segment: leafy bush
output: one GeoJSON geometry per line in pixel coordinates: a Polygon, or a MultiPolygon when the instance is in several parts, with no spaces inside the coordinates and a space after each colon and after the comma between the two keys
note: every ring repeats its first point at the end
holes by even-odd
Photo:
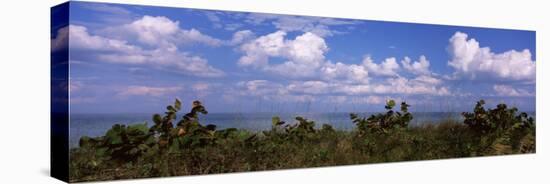
{"type": "Polygon", "coordinates": [[[215,131],[216,126],[212,125],[202,126],[198,121],[197,112],[207,113],[205,109],[198,101],[194,102],[193,110],[178,122],[178,126],[174,127],[172,122],[176,119],[176,114],[181,108],[181,103],[177,98],[173,105],[168,105],[164,117],[159,114],[154,114],[152,119],[155,124],[149,128],[146,123],[127,126],[118,124],[113,125],[113,127],[107,131],[105,135],[97,138],[92,138],[85,136],[80,139],[80,149],[90,152],[95,152],[94,157],[100,158],[95,162],[104,163],[102,162],[121,163],[135,162],[142,156],[146,154],[153,155],[160,155],[166,153],[174,153],[180,150],[214,143],[217,136],[223,138],[228,136],[237,129],[230,129],[215,131]]]}
{"type": "Polygon", "coordinates": [[[127,126],[116,124],[102,137],[97,138],[83,137],[80,140],[80,147],[86,149],[95,149],[97,157],[105,158],[107,160],[121,162],[132,162],[137,160],[141,155],[155,144],[155,140],[151,133],[149,135],[147,124],[139,124],[127,126]]]}
{"type": "Polygon", "coordinates": [[[272,118],[272,129],[269,131],[263,131],[263,135],[270,137],[276,137],[282,139],[288,140],[293,139],[297,139],[301,140],[303,139],[310,138],[320,131],[325,132],[330,132],[335,130],[331,126],[327,124],[323,124],[321,130],[317,130],[315,127],[315,122],[299,116],[295,117],[296,123],[292,124],[286,124],[286,122],[280,120],[278,116],[272,118]]]}
{"type": "Polygon", "coordinates": [[[473,110],[473,112],[464,112],[461,114],[465,117],[464,122],[466,124],[475,131],[483,134],[488,133],[505,130],[512,129],[526,129],[530,128],[534,126],[534,121],[532,117],[528,117],[527,113],[523,112],[518,115],[517,114],[518,109],[514,107],[508,109],[506,104],[498,104],[496,109],[488,109],[486,110],[483,106],[486,102],[483,100],[478,101],[473,110]]]}
{"type": "Polygon", "coordinates": [[[524,112],[518,113],[518,108],[508,108],[506,104],[498,104],[495,109],[484,109],[485,101],[480,99],[476,104],[472,112],[463,112],[464,120],[465,124],[478,135],[478,152],[491,152],[499,154],[507,154],[515,152],[521,149],[527,152],[534,151],[534,142],[528,137],[533,137],[534,132],[534,119],[530,117],[524,112]]]}
{"type": "Polygon", "coordinates": [[[388,111],[385,113],[380,113],[372,115],[368,118],[360,117],[356,114],[352,113],[350,116],[351,120],[356,124],[360,135],[363,135],[367,133],[388,133],[390,130],[398,128],[407,128],[408,124],[413,118],[412,114],[408,112],[409,105],[405,102],[401,102],[401,112],[395,111],[393,109],[396,104],[394,100],[389,100],[384,108],[388,111]]]}
{"type": "Polygon", "coordinates": [[[332,126],[325,124],[316,129],[315,122],[302,117],[296,117],[294,123],[288,124],[277,117],[272,117],[272,129],[259,132],[252,132],[231,128],[219,130],[213,125],[203,126],[199,121],[199,113],[207,114],[206,108],[197,101],[194,102],[190,112],[181,117],[174,127],[173,123],[177,120],[176,114],[181,108],[181,102],[177,99],[174,104],[167,107],[164,115],[157,114],[153,116],[154,125],[148,128],[146,123],[133,125],[115,125],[102,136],[94,138],[82,137],[80,141],[80,147],[71,149],[70,172],[72,182],[97,180],[186,175],[266,170],[326,166],[449,158],[489,155],[525,153],[535,153],[535,129],[534,120],[525,113],[518,113],[516,108],[508,108],[502,104],[495,109],[483,109],[483,101],[478,102],[472,113],[464,112],[465,121],[450,120],[419,126],[407,126],[413,117],[408,111],[410,106],[402,101],[400,111],[392,110],[397,104],[391,99],[385,106],[386,112],[373,115],[368,118],[360,117],[356,114],[350,114],[351,119],[356,126],[354,131],[335,130],[332,126]]]}

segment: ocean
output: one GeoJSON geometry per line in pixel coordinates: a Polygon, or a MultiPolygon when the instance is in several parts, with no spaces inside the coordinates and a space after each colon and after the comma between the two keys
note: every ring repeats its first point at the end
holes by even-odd
{"type": "MultiPolygon", "coordinates": [[[[287,113],[283,114],[273,113],[210,113],[206,115],[199,115],[199,122],[204,125],[209,124],[217,125],[217,129],[232,128],[245,129],[253,131],[259,131],[271,128],[271,120],[273,116],[278,116],[284,121],[288,123],[295,123],[294,117],[299,116],[315,121],[318,127],[325,123],[332,125],[335,129],[344,130],[350,130],[354,128],[354,125],[350,119],[349,113],[338,112],[336,113],[303,113],[295,114],[287,113]]],[[[80,137],[85,136],[95,137],[104,135],[107,130],[111,128],[114,124],[124,124],[128,125],[147,122],[150,127],[153,124],[152,119],[152,113],[137,113],[115,114],[84,114],[72,113],[70,117],[70,130],[69,139],[70,147],[77,147],[80,137]]],[[[428,123],[435,123],[450,119],[459,121],[463,120],[459,112],[417,112],[412,114],[414,118],[410,124],[412,126],[416,126],[428,123]]],[[[373,113],[364,113],[360,115],[368,116],[373,113]]],[[[178,114],[178,122],[183,115],[184,114],[178,114]]],[[[531,114],[534,118],[534,113],[531,114]]]]}

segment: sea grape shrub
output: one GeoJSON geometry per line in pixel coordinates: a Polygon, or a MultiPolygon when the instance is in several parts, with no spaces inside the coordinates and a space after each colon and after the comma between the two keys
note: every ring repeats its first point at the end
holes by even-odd
{"type": "Polygon", "coordinates": [[[313,134],[317,132],[315,128],[315,123],[314,121],[310,121],[305,118],[299,116],[295,118],[298,122],[295,124],[291,125],[287,125],[287,127],[285,129],[286,132],[292,136],[299,137],[297,138],[302,139],[305,137],[309,134],[313,134]]]}
{"type": "Polygon", "coordinates": [[[296,123],[292,124],[287,124],[278,117],[276,116],[272,118],[272,129],[268,131],[263,131],[263,134],[267,137],[275,137],[287,140],[302,140],[306,138],[311,138],[315,137],[319,133],[334,133],[335,131],[332,126],[327,124],[323,124],[319,130],[315,128],[315,122],[299,116],[295,117],[296,123]]]}
{"type": "Polygon", "coordinates": [[[284,139],[286,133],[285,128],[285,126],[283,126],[287,123],[283,121],[277,116],[273,117],[272,118],[272,125],[271,130],[262,131],[262,134],[266,137],[270,139],[275,140],[284,139]]]}
{"type": "Polygon", "coordinates": [[[463,112],[464,122],[470,129],[480,137],[480,145],[487,145],[489,152],[494,152],[498,154],[507,154],[515,152],[519,150],[522,152],[534,152],[534,138],[535,130],[534,119],[530,117],[524,112],[518,113],[518,108],[508,108],[506,104],[498,104],[495,109],[484,109],[485,101],[480,99],[476,104],[472,112],[463,112]]]}
{"type": "Polygon", "coordinates": [[[327,124],[323,124],[320,130],[321,133],[328,134],[335,133],[335,130],[331,125],[327,124]]]}
{"type": "Polygon", "coordinates": [[[413,118],[412,114],[407,109],[411,106],[405,102],[401,102],[400,112],[392,110],[396,104],[394,100],[389,100],[385,106],[387,113],[380,113],[371,115],[369,118],[361,117],[354,113],[350,113],[350,118],[352,122],[356,124],[358,131],[359,135],[364,135],[368,133],[389,133],[390,130],[409,127],[408,126],[409,123],[413,118]]]}
{"type": "Polygon", "coordinates": [[[416,137],[407,132],[408,124],[413,118],[412,114],[407,109],[411,106],[405,102],[401,103],[400,111],[395,111],[393,110],[396,105],[395,100],[388,100],[385,106],[386,112],[382,113],[374,114],[367,118],[351,113],[350,117],[352,121],[357,127],[357,132],[352,142],[352,147],[364,154],[371,155],[382,155],[375,158],[371,158],[373,162],[382,162],[392,160],[405,160],[405,157],[412,149],[413,144],[418,141],[416,137]]]}
{"type": "Polygon", "coordinates": [[[194,101],[191,111],[184,116],[174,127],[172,121],[176,119],[176,114],[181,108],[181,102],[176,98],[174,105],[167,106],[167,110],[164,117],[160,118],[160,115],[157,114],[152,117],[156,125],[151,128],[151,132],[157,132],[159,144],[162,148],[167,148],[169,153],[177,152],[182,149],[188,149],[197,146],[202,147],[210,144],[214,144],[217,136],[227,136],[232,130],[225,130],[217,134],[215,125],[209,124],[205,126],[201,125],[198,117],[199,113],[207,114],[206,108],[198,101],[194,101]]]}
{"type": "Polygon", "coordinates": [[[275,116],[273,117],[272,118],[272,127],[271,132],[280,132],[284,131],[284,129],[283,124],[284,126],[286,122],[281,120],[280,117],[276,116],[275,116]]]}
{"type": "Polygon", "coordinates": [[[287,124],[283,121],[281,121],[279,117],[272,117],[272,127],[271,131],[263,131],[264,135],[271,137],[277,137],[285,139],[293,139],[295,138],[300,139],[304,138],[308,134],[312,134],[316,133],[315,125],[315,121],[310,121],[302,117],[296,117],[297,122],[294,124],[287,124]]]}
{"type": "Polygon", "coordinates": [[[166,107],[167,111],[166,110],[164,117],[159,114],[154,114],[152,119],[154,123],[154,125],[148,130],[159,139],[158,141],[161,147],[165,147],[170,141],[170,139],[175,133],[173,130],[173,125],[172,121],[176,119],[177,118],[176,114],[181,108],[181,101],[178,99],[176,99],[173,106],[171,105],[170,105],[166,107]]]}
{"type": "MultiPolygon", "coordinates": [[[[137,124],[128,126],[116,124],[110,129],[107,132],[104,137],[92,138],[84,136],[80,140],[79,145],[81,149],[95,150],[95,157],[119,163],[135,162],[138,158],[152,147],[155,146],[156,141],[152,134],[149,133],[149,129],[146,122],[142,124],[137,124]]],[[[96,160],[97,162],[101,162],[101,160],[96,160]]]]}
{"type": "MultiPolygon", "coordinates": [[[[228,129],[216,131],[216,125],[210,125],[204,126],[199,123],[196,113],[192,119],[182,119],[175,128],[173,122],[176,118],[176,114],[181,108],[181,101],[176,99],[173,105],[167,106],[164,116],[157,114],[153,115],[154,126],[147,127],[147,123],[126,126],[119,124],[115,124],[112,128],[108,130],[104,136],[93,138],[85,136],[81,137],[80,142],[80,149],[95,152],[94,157],[101,158],[105,160],[114,161],[111,163],[123,163],[134,162],[140,157],[144,155],[153,155],[177,152],[183,149],[214,144],[217,138],[226,138],[236,131],[236,129],[228,129]]],[[[202,111],[206,112],[205,108],[201,106],[202,111]]],[[[101,163],[101,160],[96,161],[101,163]]]]}
{"type": "MultiPolygon", "coordinates": [[[[197,122],[191,122],[177,127],[178,132],[184,132],[182,133],[176,133],[176,135],[171,138],[170,145],[170,149],[172,152],[176,152],[179,150],[189,148],[197,147],[202,147],[207,145],[214,144],[216,139],[216,127],[211,125],[207,126],[203,126],[197,122]]],[[[229,132],[224,132],[224,134],[229,132]]]]}
{"type": "Polygon", "coordinates": [[[483,107],[485,103],[484,99],[477,102],[477,103],[472,112],[463,112],[462,114],[464,117],[464,123],[474,130],[480,133],[484,134],[494,132],[501,130],[516,129],[528,129],[534,126],[534,120],[532,117],[528,117],[527,113],[523,112],[516,116],[518,109],[514,107],[509,109],[506,104],[498,104],[496,109],[487,109],[487,110],[483,107]]]}
{"type": "MultiPolygon", "coordinates": [[[[148,128],[147,124],[127,125],[114,125],[104,136],[92,138],[82,137],[78,148],[71,149],[70,175],[73,181],[83,181],[130,178],[220,173],[274,169],[326,166],[365,163],[370,163],[449,158],[504,154],[535,153],[535,129],[534,120],[525,113],[518,113],[516,108],[509,108],[505,105],[497,105],[496,109],[483,109],[484,102],[480,101],[472,113],[465,113],[465,121],[447,120],[437,124],[407,127],[413,116],[408,111],[410,106],[403,101],[399,110],[393,110],[397,104],[392,100],[388,101],[385,107],[387,112],[376,114],[367,118],[352,114],[351,118],[357,126],[356,131],[336,131],[332,126],[325,124],[317,128],[315,122],[301,117],[296,117],[294,124],[287,124],[278,117],[272,117],[272,129],[259,133],[231,128],[219,130],[213,125],[200,125],[197,113],[185,114],[179,122],[175,115],[181,108],[181,102],[177,101],[168,107],[166,113],[153,116],[154,125],[148,128]]],[[[194,105],[195,112],[206,111],[205,107],[194,105]]]]}

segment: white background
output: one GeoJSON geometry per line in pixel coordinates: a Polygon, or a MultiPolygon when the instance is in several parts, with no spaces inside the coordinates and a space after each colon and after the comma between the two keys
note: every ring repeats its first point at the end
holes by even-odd
{"type": "MultiPolygon", "coordinates": [[[[369,182],[392,183],[548,183],[550,171],[549,128],[546,124],[549,119],[549,108],[543,106],[549,102],[549,83],[544,80],[549,78],[549,64],[545,63],[549,56],[545,51],[549,51],[550,35],[548,6],[541,0],[492,1],[468,0],[447,1],[435,0],[431,1],[421,0],[410,1],[382,0],[369,2],[357,0],[332,0],[328,1],[280,0],[266,2],[239,0],[209,1],[202,0],[158,0],[152,1],[124,0],[118,1],[111,0],[102,2],[118,2],[181,7],[291,14],[392,21],[503,28],[537,30],[537,153],[528,155],[424,161],[307,169],[184,177],[174,177],[159,179],[147,179],[123,181],[118,183],[280,183],[365,183],[369,182]]],[[[64,1],[58,0],[39,0],[35,1],[1,1],[0,14],[0,183],[63,183],[49,176],[49,83],[50,69],[49,62],[50,30],[49,25],[50,7],[64,1]]]]}

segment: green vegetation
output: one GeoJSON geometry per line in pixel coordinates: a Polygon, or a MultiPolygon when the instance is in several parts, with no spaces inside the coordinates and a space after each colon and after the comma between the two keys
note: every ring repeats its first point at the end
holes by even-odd
{"type": "Polygon", "coordinates": [[[82,137],[78,148],[72,149],[70,153],[70,178],[71,182],[84,181],[120,179],[236,172],[357,164],[419,160],[525,153],[535,153],[535,129],[534,120],[525,113],[518,113],[517,108],[509,108],[504,104],[499,104],[496,109],[485,109],[483,100],[479,101],[472,112],[463,112],[464,122],[450,120],[433,124],[411,127],[407,124],[414,118],[408,111],[409,105],[402,101],[400,111],[394,111],[395,101],[389,100],[385,108],[387,112],[373,115],[367,118],[351,113],[350,118],[357,128],[352,131],[344,131],[336,130],[326,123],[319,129],[315,128],[315,122],[302,117],[296,117],[296,122],[291,124],[281,121],[279,117],[272,117],[272,129],[260,132],[253,132],[231,128],[217,131],[214,125],[201,125],[198,120],[198,113],[208,114],[206,110],[198,101],[193,102],[193,108],[174,126],[177,111],[181,110],[181,102],[177,99],[173,105],[168,106],[164,115],[157,114],[153,115],[154,126],[148,127],[147,123],[128,126],[116,124],[101,137],[82,137]]]}

